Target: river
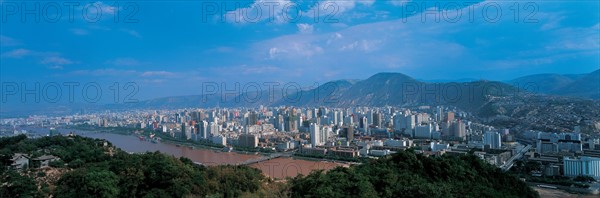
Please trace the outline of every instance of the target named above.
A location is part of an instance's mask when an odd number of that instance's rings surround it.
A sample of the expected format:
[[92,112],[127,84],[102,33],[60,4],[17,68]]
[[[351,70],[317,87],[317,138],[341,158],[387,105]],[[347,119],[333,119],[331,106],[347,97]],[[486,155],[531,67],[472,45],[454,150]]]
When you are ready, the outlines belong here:
[[[109,133],[105,133],[59,128],[59,132],[63,134],[74,132],[78,135],[93,138],[104,139],[110,142],[115,146],[127,152],[133,152],[137,153],[144,152],[152,152],[156,151],[177,157],[185,157],[208,166],[242,163],[251,159],[257,159],[262,155],[244,154],[233,152],[223,152],[214,150],[199,148],[192,148],[185,146],[179,146],[172,144],[160,142],[156,143],[141,140],[134,136]],[[336,162],[318,161],[312,161],[287,157],[281,157],[252,164],[249,166],[259,169],[267,176],[272,178],[281,179],[288,177],[294,177],[300,174],[307,175],[314,170],[328,170],[340,166],[347,166]],[[28,131],[42,135],[48,133],[49,129],[45,128],[22,128]]]

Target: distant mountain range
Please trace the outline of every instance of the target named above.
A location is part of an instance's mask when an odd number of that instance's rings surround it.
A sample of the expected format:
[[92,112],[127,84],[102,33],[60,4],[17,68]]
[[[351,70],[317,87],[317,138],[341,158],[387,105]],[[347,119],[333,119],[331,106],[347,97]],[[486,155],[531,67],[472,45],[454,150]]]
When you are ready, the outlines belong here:
[[571,96],[595,99],[600,99],[600,70],[596,70],[596,71],[586,74],[563,75],[559,74],[538,74],[521,77],[507,82],[512,85],[517,85],[520,87],[527,87],[527,90],[532,92],[546,94],[550,95]]
[[600,70],[587,74],[571,75],[549,74],[541,74],[526,76],[505,82],[478,80],[466,82],[424,82],[400,73],[378,73],[365,80],[338,80],[329,82],[314,88],[293,92],[276,88],[272,94],[268,90],[264,90],[260,93],[253,92],[249,93],[243,93],[237,96],[213,94],[205,96],[201,95],[166,97],[143,101],[130,106],[143,108],[147,107],[170,108],[195,107],[257,107],[261,105],[266,106],[330,106],[339,107],[362,106],[387,106],[442,105],[453,105],[468,110],[478,110],[493,97],[514,96],[520,96],[534,94],[541,94],[584,98],[591,99],[600,99]]
[[[303,88],[299,91],[294,86],[284,91],[283,84],[273,90],[263,90],[259,92],[242,93],[238,95],[230,93],[221,94],[177,96],[159,98],[141,101],[131,104],[120,104],[77,106],[53,105],[46,108],[40,106],[32,107],[36,114],[62,114],[75,113],[83,111],[92,112],[110,109],[114,110],[176,108],[248,107],[269,106],[292,106],[301,107],[322,106],[341,107],[364,106],[404,106],[427,105],[451,105],[481,115],[492,115],[501,114],[504,110],[498,108],[498,104],[522,104],[528,102],[524,98],[530,96],[543,97],[563,97],[567,100],[600,100],[600,70],[587,74],[571,75],[549,74],[541,74],[526,76],[503,82],[480,80],[461,82],[421,81],[400,73],[378,73],[364,80],[339,80],[328,82],[317,87]],[[24,109],[18,108],[20,114],[31,113]],[[0,113],[10,117],[11,112],[6,111]],[[499,100],[508,97],[512,99]]]

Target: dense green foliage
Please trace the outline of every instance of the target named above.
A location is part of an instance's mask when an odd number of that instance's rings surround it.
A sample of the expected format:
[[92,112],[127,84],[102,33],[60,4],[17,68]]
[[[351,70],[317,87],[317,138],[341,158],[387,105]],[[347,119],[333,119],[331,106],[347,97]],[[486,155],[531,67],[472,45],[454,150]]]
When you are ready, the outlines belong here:
[[346,197],[350,195],[358,197],[540,197],[537,193],[515,177],[504,173],[499,169],[484,162],[472,155],[457,157],[448,156],[438,157],[426,157],[407,150],[394,155],[388,158],[372,161],[368,163],[348,168],[336,168],[325,173],[321,172],[314,172],[305,177],[300,176],[291,180],[291,191],[292,197]]

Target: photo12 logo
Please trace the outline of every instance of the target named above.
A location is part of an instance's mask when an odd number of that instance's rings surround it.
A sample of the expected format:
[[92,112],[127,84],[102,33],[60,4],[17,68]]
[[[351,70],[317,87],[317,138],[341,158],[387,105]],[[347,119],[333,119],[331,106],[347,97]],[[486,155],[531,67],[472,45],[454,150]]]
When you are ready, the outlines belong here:
[[318,2],[307,10],[303,10],[300,5],[291,1],[272,1],[259,1],[251,2],[245,1],[245,3],[228,1],[207,1],[201,3],[202,23],[213,21],[225,23],[256,23],[265,21],[272,23],[293,23],[302,20],[308,20],[317,23],[339,23],[337,16],[341,9],[337,2],[331,1]]
[[0,1],[0,17],[2,23],[16,22],[25,23],[42,23],[40,22],[50,23],[67,22],[72,23],[80,21],[91,23],[96,23],[102,21],[110,21],[116,23],[138,23],[139,19],[137,18],[139,11],[139,5],[134,2],[123,2],[119,1],[111,2],[95,2],[85,3],[73,1],[10,1]]
[[97,103],[101,101],[119,103],[137,103],[139,100],[135,98],[139,91],[139,86],[134,82],[128,82],[124,83],[114,82],[112,84],[104,86],[96,82],[49,82],[45,83],[35,82],[2,82],[0,87],[1,95],[1,103],[57,103],[61,102],[76,103],[82,102],[87,103]]
[[297,82],[289,82],[285,83],[275,82],[265,82],[261,83],[257,82],[242,83],[238,82],[228,83],[223,82],[219,83],[215,82],[203,82],[201,85],[201,103],[213,102],[218,101],[222,103],[232,102],[235,103],[255,103],[263,101],[268,101],[268,103],[274,103],[279,101],[283,101],[287,103],[297,103],[301,101],[307,101],[311,100],[316,103],[337,103],[340,97],[335,94],[339,88],[336,83],[328,83],[321,85],[315,82],[311,87],[311,89],[306,89]]
[[517,1],[513,3],[497,1],[493,1],[478,3],[473,2],[439,1],[431,1],[417,2],[407,1],[400,9],[402,22],[407,23],[410,16],[417,16],[421,23],[429,22],[436,23],[442,22],[447,23],[467,22],[472,23],[483,21],[489,23],[495,23],[507,19],[512,19],[514,23],[538,23],[536,15],[539,10],[538,4],[534,2],[521,2]]

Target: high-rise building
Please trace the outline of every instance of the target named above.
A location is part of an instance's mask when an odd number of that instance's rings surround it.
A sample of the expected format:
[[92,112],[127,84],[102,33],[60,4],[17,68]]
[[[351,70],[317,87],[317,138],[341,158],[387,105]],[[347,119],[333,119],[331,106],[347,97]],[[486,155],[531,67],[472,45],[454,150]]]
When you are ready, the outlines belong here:
[[448,122],[452,122],[454,119],[454,112],[447,112],[447,114],[445,118],[446,118],[445,121]]
[[200,121],[196,126],[196,127],[198,131],[198,136],[203,139],[208,139],[209,135],[208,129],[208,122],[206,121]]
[[442,121],[443,121],[443,108],[442,106],[438,106],[437,108],[436,117],[436,122],[438,122],[438,123]]
[[352,119],[354,119],[352,115],[348,115],[344,117],[343,125],[346,126],[354,125],[354,120]]
[[215,144],[226,146],[227,146],[226,142],[226,138],[220,135],[216,135],[218,136],[213,136],[211,139],[212,143]]
[[196,122],[200,122],[202,119],[201,120],[201,115],[199,111],[192,111],[191,114],[191,119]]
[[416,119],[415,118],[416,125],[420,125],[424,123],[429,123],[429,115],[426,113],[420,113],[415,115]]
[[368,122],[367,118],[363,116],[360,120],[359,124],[359,128],[364,129],[368,128]]
[[258,114],[255,112],[250,112],[250,113],[246,119],[246,126],[250,125],[254,125],[258,124]]
[[414,137],[417,138],[426,138],[428,139],[432,138],[433,126],[430,124],[426,124],[428,125],[420,125],[415,127],[415,132]]
[[488,145],[493,149],[500,149],[501,147],[501,135],[497,132],[491,131],[487,131],[484,135],[484,145]]
[[414,127],[415,129],[416,123],[415,116],[411,114],[401,114],[403,115],[398,115],[394,116],[394,122],[395,130],[403,132],[405,134],[413,135],[412,134]]
[[181,127],[181,131],[184,139],[188,140],[192,138],[192,133],[191,128],[192,127],[188,126],[188,123],[184,123],[186,122],[182,123]]
[[220,135],[219,131],[219,127],[217,123],[213,122],[210,122],[208,126],[208,135],[212,137]]
[[311,143],[313,147],[320,146],[324,145],[324,144],[326,140],[322,139],[323,135],[322,134],[323,130],[321,130],[320,126],[317,124],[312,123],[310,126],[310,133]]
[[250,134],[243,134],[239,136],[238,141],[238,145],[242,147],[251,147],[253,148],[258,147],[258,141],[259,143],[258,136]]
[[376,128],[382,128],[383,119],[382,115],[383,114],[377,111],[375,113],[374,111],[372,115],[373,121],[373,126],[374,124]]
[[454,138],[464,139],[466,135],[466,124],[460,120],[455,121],[457,122],[453,122],[453,130],[452,130]]

